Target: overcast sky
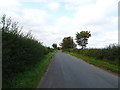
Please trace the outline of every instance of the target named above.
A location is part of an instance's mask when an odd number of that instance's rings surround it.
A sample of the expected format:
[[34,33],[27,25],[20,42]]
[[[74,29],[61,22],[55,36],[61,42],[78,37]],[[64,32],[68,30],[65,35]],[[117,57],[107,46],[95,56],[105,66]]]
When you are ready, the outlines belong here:
[[41,42],[43,42],[43,45],[47,46],[51,46],[53,43],[57,43],[59,46],[59,43],[63,41],[62,40],[64,37],[71,36],[75,39],[75,35],[77,32],[86,31],[91,31],[92,36],[89,38],[87,47],[96,48],[100,48],[105,47],[110,44],[117,43],[118,43],[118,1],[120,0],[0,0],[0,16],[6,13],[7,17],[12,17],[13,21],[18,21],[20,26],[23,26],[23,32],[27,32],[31,30],[31,32],[35,38]]

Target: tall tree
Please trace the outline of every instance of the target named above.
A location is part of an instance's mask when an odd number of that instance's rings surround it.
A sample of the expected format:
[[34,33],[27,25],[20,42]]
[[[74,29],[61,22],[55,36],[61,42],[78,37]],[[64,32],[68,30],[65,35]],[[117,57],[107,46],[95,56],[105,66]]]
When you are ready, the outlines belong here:
[[65,37],[62,42],[61,45],[63,50],[64,49],[75,48],[76,46],[76,44],[74,42],[72,37]]
[[57,44],[55,43],[51,46],[55,49],[57,49]]
[[81,49],[85,48],[88,43],[88,38],[91,37],[90,31],[81,31],[79,34],[77,31],[76,38],[76,42],[79,43],[77,44],[83,48]]

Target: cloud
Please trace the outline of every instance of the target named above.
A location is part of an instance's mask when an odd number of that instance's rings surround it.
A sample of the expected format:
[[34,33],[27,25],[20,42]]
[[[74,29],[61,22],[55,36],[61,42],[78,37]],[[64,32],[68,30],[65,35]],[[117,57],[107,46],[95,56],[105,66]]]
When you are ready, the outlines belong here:
[[56,24],[61,27],[66,27],[64,28],[68,27],[69,27],[69,26],[72,22],[71,23],[71,18],[65,17],[67,16],[61,16],[63,17],[59,17],[56,21]]
[[[18,20],[17,21],[21,24],[19,25],[24,27],[23,32],[27,32],[30,30],[32,30],[33,36],[38,40],[42,42],[43,42],[43,44],[47,46],[51,46],[54,43],[60,43],[64,37],[71,36],[75,38],[76,31],[77,32],[79,32],[84,30],[91,31],[92,37],[89,38],[89,42],[88,47],[103,47],[111,43],[117,43],[118,39],[118,30],[117,19],[118,21],[117,12],[117,4],[118,0],[48,0],[9,0],[0,0],[0,15],[4,14],[5,13],[9,18],[9,16],[13,18],[14,21]],[[31,6],[31,8],[26,8],[25,5],[29,5],[32,1],[34,5],[36,2],[39,6],[40,3],[40,7],[38,8],[34,8],[35,5]],[[42,7],[41,5],[42,3]],[[52,9],[52,13],[51,11]]]
[[[97,0],[96,3],[92,4],[94,3],[88,5],[80,6],[79,6],[74,9],[77,9],[75,14],[74,15],[75,19],[74,17],[74,22],[77,22],[81,24],[85,24],[98,25],[106,23],[106,19],[110,14],[109,13],[113,11],[113,7],[118,4],[114,1],[112,0],[110,0],[105,2],[102,0]],[[104,19],[104,23],[103,21]]]
[[92,37],[88,40],[90,40],[89,43],[88,47],[103,47],[113,42],[113,43],[117,43],[118,42],[118,38],[117,33],[118,33],[117,18],[117,4],[118,0],[106,0],[105,2],[102,0],[96,0],[96,2],[88,4],[82,5],[74,6],[74,4],[66,4],[65,6],[66,10],[73,11],[71,12],[75,11],[74,12],[72,20],[73,23],[71,27],[75,27],[79,32],[82,30],[86,30],[91,31],[92,35]]
[[86,3],[94,0],[20,0],[18,1],[27,2],[39,2],[37,3],[46,2],[57,2],[60,3],[58,2],[71,3],[77,4],[82,3]]
[[33,26],[33,25],[37,26],[41,25],[45,25],[47,22],[47,18],[48,20],[49,16],[46,11],[42,10],[32,9],[27,9],[23,10],[24,15],[23,18],[27,20],[25,20],[27,24],[28,21],[29,23],[28,24]]
[[16,0],[0,0],[0,7],[7,7],[16,6],[20,6],[21,4]]
[[47,7],[52,10],[54,10],[60,7],[60,4],[58,3],[49,3]]

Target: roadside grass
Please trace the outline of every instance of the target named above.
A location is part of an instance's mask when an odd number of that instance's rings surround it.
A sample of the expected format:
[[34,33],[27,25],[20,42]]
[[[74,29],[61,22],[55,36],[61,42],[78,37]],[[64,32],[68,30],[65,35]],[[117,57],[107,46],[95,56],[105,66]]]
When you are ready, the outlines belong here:
[[112,64],[106,61],[104,61],[98,60],[90,57],[84,56],[76,53],[66,52],[65,50],[65,53],[67,53],[71,55],[81,59],[89,63],[99,67],[103,68],[107,70],[109,70],[113,72],[118,74],[120,71],[120,66]]
[[40,80],[42,76],[43,76],[47,69],[49,64],[50,64],[52,58],[56,52],[56,51],[49,53],[46,55],[44,57],[41,61],[36,64],[36,66],[35,66],[30,70],[23,73],[20,73],[13,78],[14,79],[9,80],[10,84],[9,82],[9,85],[5,86],[5,88],[36,88],[38,83],[39,83]]

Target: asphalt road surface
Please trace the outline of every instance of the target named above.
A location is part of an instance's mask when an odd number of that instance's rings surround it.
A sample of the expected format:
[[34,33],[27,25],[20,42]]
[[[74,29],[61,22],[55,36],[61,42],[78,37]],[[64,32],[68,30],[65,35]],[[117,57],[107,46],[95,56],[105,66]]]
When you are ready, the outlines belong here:
[[38,88],[118,88],[118,77],[99,68],[94,66],[87,63],[82,60],[76,58],[76,57],[63,53],[60,51],[58,51],[53,58],[53,60],[50,66],[49,67],[47,72],[46,72],[38,86]]

